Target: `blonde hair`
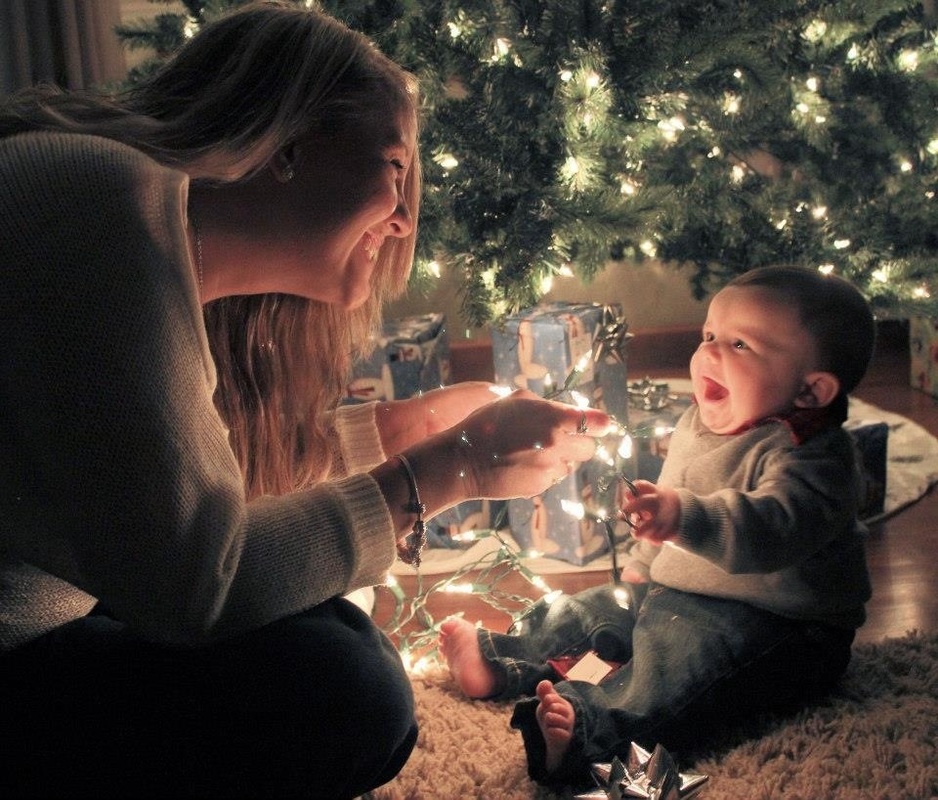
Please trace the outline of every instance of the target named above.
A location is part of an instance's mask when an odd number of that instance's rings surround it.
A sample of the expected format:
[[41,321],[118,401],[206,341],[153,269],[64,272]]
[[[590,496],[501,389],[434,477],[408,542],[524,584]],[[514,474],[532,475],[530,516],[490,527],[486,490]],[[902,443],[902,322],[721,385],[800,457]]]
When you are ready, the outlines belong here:
[[[48,129],[101,135],[132,145],[164,164],[185,170],[194,181],[221,183],[244,180],[263,168],[278,150],[311,131],[367,122],[382,113],[417,115],[416,79],[378,51],[366,37],[320,11],[280,2],[251,3],[208,23],[150,78],[112,97],[40,87],[14,95],[0,116],[0,136],[27,130]],[[242,467],[247,495],[281,494],[323,479],[333,466],[324,413],[335,407],[344,393],[353,359],[369,350],[381,321],[382,305],[404,291],[413,259],[417,226],[407,238],[388,238],[379,252],[369,301],[352,312],[285,294],[222,298],[204,306],[206,329],[219,377],[214,402],[230,430],[230,441]],[[415,153],[402,190],[415,221],[419,210],[420,175],[419,154]]]

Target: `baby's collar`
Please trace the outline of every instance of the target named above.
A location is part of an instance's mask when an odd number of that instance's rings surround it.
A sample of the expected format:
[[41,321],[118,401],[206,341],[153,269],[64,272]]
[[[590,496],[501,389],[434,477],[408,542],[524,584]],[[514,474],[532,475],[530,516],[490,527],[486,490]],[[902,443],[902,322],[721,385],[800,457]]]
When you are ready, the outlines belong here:
[[785,413],[769,416],[743,425],[725,435],[737,435],[765,424],[775,422],[783,423],[789,430],[793,443],[799,445],[825,430],[842,425],[847,420],[847,398],[837,398],[832,404],[819,408],[795,408]]

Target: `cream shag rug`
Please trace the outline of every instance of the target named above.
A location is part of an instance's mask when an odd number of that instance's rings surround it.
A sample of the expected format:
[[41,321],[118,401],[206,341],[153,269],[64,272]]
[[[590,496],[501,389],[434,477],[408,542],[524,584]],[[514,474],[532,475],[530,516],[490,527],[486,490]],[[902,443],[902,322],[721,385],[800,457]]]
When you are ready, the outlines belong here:
[[[909,634],[905,637],[856,647],[854,658],[840,687],[825,705],[804,709],[786,718],[764,719],[751,731],[692,764],[679,763],[680,771],[702,773],[710,776],[700,800],[861,800],[930,800],[938,796],[938,635]],[[512,704],[467,700],[460,695],[444,667],[433,667],[431,672],[413,679],[421,731],[415,751],[398,778],[371,794],[377,800],[553,800],[569,796],[550,793],[528,780],[520,734],[509,727]]]

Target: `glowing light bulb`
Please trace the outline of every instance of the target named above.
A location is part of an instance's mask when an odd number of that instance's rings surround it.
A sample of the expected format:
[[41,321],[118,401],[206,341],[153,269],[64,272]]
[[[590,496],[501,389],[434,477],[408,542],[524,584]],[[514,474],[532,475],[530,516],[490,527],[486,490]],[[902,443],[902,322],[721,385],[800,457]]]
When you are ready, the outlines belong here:
[[632,604],[628,593],[620,586],[618,586],[613,589],[613,596],[619,606],[625,609],[630,609]]
[[900,69],[907,72],[912,72],[916,70],[919,63],[919,57],[917,52],[912,50],[905,50],[898,56],[898,64]]
[[813,20],[806,28],[803,35],[805,39],[811,42],[817,42],[823,37],[827,30],[827,23],[821,20]]
[[619,445],[617,452],[618,456],[623,459],[629,459],[632,457],[633,449],[633,440],[631,436],[625,435]]
[[429,670],[432,664],[434,663],[432,659],[426,656],[423,656],[412,666],[412,674],[418,677],[426,674]]
[[570,393],[574,405],[578,408],[582,410],[589,408],[589,399],[584,395],[574,390]]
[[434,156],[434,160],[444,169],[449,170],[455,169],[459,164],[459,162],[452,153],[442,153]]
[[565,499],[561,499],[561,509],[571,516],[579,520],[584,519],[586,513],[584,504]]

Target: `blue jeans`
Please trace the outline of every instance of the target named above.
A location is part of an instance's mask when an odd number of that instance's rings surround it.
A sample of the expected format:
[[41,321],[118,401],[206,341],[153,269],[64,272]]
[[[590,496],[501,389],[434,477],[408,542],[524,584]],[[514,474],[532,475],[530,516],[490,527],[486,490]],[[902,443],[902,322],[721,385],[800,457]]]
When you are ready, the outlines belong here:
[[395,648],[358,607],[338,598],[245,635],[196,649],[168,647],[143,641],[106,614],[91,614],[0,657],[0,746],[6,765],[0,772],[0,797],[257,797],[353,798],[392,779],[407,761],[417,736],[412,689]]
[[[547,784],[588,782],[590,764],[625,756],[632,741],[650,750],[659,743],[677,755],[708,745],[721,727],[813,699],[828,691],[847,666],[855,631],[784,618],[742,602],[692,594],[653,584],[634,595],[629,608],[615,601],[611,586],[596,587],[567,599],[559,611],[536,609],[516,633],[503,635],[480,631],[482,653],[505,680],[505,695],[529,695],[543,677],[556,682],[556,690],[573,705],[576,717],[572,741],[558,770],[546,773],[544,742],[535,717],[536,698],[525,698],[516,705],[511,724],[522,732],[531,779]],[[625,663],[597,685],[576,681],[565,681],[544,661],[559,655],[580,653],[594,648],[603,659]]]

